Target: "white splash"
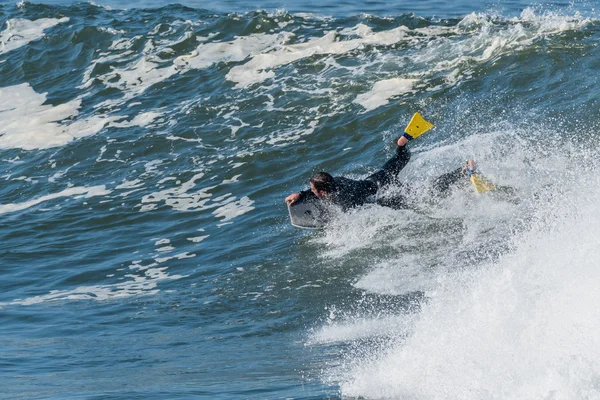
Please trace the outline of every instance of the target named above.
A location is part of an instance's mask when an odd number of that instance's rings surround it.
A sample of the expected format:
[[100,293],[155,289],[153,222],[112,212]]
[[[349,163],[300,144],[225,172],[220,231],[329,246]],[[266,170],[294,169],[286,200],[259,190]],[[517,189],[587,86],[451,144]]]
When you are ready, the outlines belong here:
[[422,265],[417,257],[414,257],[411,263],[411,257],[407,257],[400,261],[386,261],[373,266],[369,272],[360,278],[354,285],[357,288],[370,293],[376,293],[386,295],[401,295],[423,291],[428,291],[434,289],[437,276],[435,272]]
[[333,321],[329,320],[327,325],[313,332],[307,345],[320,344],[336,343],[352,341],[374,337],[405,335],[413,326],[416,315],[380,316],[376,318],[370,317],[355,318],[351,317],[340,321]]
[[[377,399],[406,398],[431,399],[468,399],[475,398],[498,399],[567,399],[600,397],[597,381],[600,371],[600,340],[597,334],[600,324],[595,316],[600,306],[596,283],[600,280],[600,249],[597,244],[600,224],[597,209],[600,183],[596,169],[583,168],[576,172],[561,171],[566,163],[578,162],[574,159],[557,159],[552,156],[545,162],[535,162],[535,175],[529,177],[529,184],[536,187],[535,214],[526,217],[526,229],[502,233],[509,245],[494,262],[486,258],[477,263],[455,253],[471,245],[476,246],[486,240],[486,233],[471,234],[470,229],[482,217],[494,220],[493,209],[478,210],[470,206],[464,217],[463,241],[452,241],[450,235],[437,233],[438,240],[451,240],[439,249],[438,262],[428,270],[427,258],[436,251],[426,239],[426,252],[417,258],[400,258],[379,264],[357,281],[356,286],[369,291],[394,295],[403,294],[405,288],[426,291],[428,300],[421,302],[418,314],[399,315],[396,323],[388,324],[389,316],[348,318],[322,327],[313,335],[312,342],[358,341],[359,350],[347,356],[342,367],[332,372],[332,381],[339,383],[343,396]],[[542,192],[547,185],[537,181],[549,176],[561,183],[570,182],[568,189]],[[505,221],[522,218],[521,209],[527,206],[524,202],[504,213]],[[361,344],[361,337],[387,337],[385,341],[371,340]],[[402,281],[402,274],[410,275],[410,283]],[[422,235],[408,235],[421,243]],[[446,260],[452,263],[444,268],[438,265]],[[471,212],[477,215],[473,220],[466,219]],[[519,153],[518,145],[512,144],[513,150]]]

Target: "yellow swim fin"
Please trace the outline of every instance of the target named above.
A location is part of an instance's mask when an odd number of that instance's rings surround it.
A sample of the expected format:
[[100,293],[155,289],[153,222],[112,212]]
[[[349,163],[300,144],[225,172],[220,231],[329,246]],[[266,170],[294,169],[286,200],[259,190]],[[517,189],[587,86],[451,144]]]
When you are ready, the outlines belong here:
[[418,137],[427,131],[434,127],[434,125],[427,121],[417,112],[413,116],[406,128],[405,133],[414,139]]
[[475,189],[478,193],[484,193],[490,191],[494,191],[496,190],[495,186],[480,175],[475,173],[471,173],[470,180]]

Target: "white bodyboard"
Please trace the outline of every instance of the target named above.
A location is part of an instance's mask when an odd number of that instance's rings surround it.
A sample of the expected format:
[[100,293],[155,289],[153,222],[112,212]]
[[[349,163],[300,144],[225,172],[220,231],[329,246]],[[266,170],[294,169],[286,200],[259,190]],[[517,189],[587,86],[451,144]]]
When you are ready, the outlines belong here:
[[298,201],[292,205],[288,205],[288,208],[291,224],[296,227],[306,229],[316,229],[324,226],[329,219],[327,209],[323,205],[319,204],[319,200],[309,198],[305,200]]

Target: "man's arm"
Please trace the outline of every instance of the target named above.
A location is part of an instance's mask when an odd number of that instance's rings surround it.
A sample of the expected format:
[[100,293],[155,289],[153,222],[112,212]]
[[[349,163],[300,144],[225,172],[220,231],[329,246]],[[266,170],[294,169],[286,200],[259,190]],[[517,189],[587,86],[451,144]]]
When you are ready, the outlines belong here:
[[300,197],[300,193],[293,193],[291,194],[285,198],[285,202],[289,205],[291,205],[298,201],[298,200]]
[[407,147],[408,139],[403,135],[397,142],[398,146],[396,149],[396,154],[382,166],[380,170],[368,177],[367,179],[377,183],[379,187],[385,186],[395,179],[401,170],[406,166],[410,159],[410,152]]
[[288,205],[292,205],[299,201],[304,199],[308,196],[312,196],[316,198],[316,197],[312,192],[311,190],[305,190],[298,193],[293,193],[286,197],[285,201]]

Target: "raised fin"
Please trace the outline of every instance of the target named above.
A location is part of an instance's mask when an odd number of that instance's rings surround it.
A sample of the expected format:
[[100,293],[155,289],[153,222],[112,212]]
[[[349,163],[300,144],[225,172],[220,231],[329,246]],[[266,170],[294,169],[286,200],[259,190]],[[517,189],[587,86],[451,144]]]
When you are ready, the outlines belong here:
[[413,116],[406,128],[405,131],[410,137],[414,138],[418,137],[435,126],[427,121],[417,112]]
[[484,193],[490,191],[495,191],[496,189],[494,185],[480,175],[475,173],[473,173],[470,177],[471,182],[475,189],[478,193]]

